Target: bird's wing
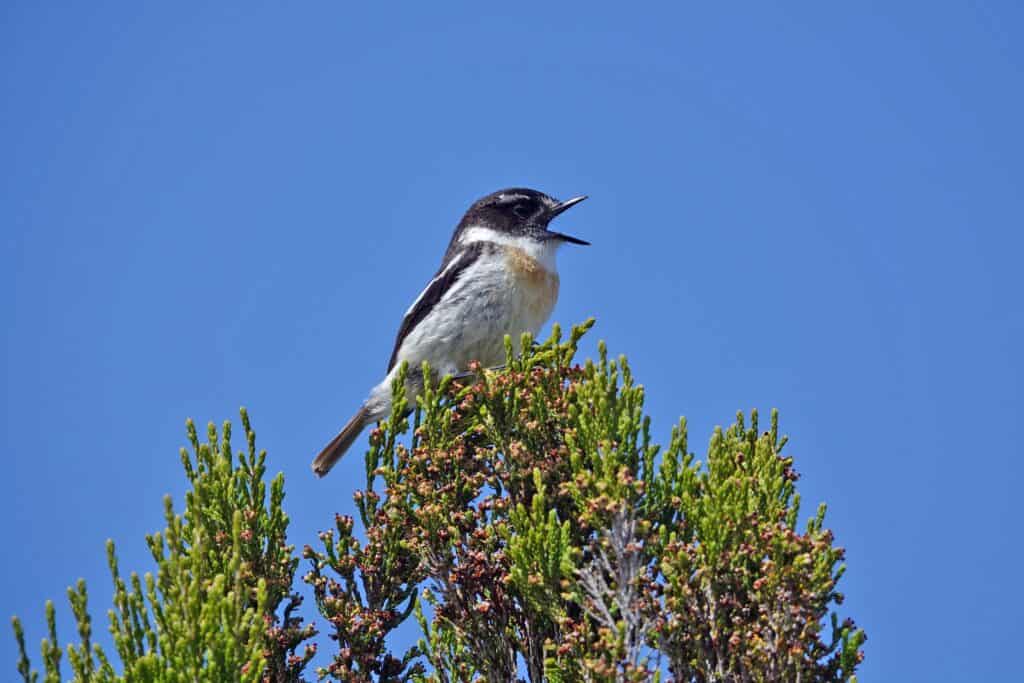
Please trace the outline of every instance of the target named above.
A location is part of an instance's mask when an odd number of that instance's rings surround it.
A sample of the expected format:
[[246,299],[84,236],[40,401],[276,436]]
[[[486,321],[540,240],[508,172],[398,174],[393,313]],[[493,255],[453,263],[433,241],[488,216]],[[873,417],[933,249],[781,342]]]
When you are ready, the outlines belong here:
[[395,365],[399,351],[405,339],[415,328],[435,307],[454,286],[460,277],[481,253],[483,243],[470,243],[442,267],[405,314],[397,334],[393,350],[388,364],[387,373],[391,371]]

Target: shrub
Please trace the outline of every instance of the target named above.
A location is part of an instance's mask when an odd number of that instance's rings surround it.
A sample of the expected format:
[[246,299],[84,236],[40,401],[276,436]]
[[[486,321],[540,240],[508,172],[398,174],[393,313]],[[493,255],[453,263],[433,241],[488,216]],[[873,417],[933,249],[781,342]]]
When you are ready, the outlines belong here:
[[[354,494],[359,520],[339,515],[316,547],[305,546],[308,582],[334,647],[317,677],[351,681],[643,681],[667,677],[677,681],[853,681],[866,634],[837,613],[843,552],[824,525],[825,505],[801,526],[797,477],[774,413],[763,432],[756,412],[713,434],[703,463],[688,451],[686,421],[677,423],[664,450],[652,443],[642,387],[635,383],[625,358],[609,360],[603,343],[597,363],[573,364],[578,342],[593,322],[587,321],[562,342],[558,329],[544,345],[525,338],[517,357],[507,341],[507,366],[493,371],[474,366],[470,377],[434,379],[427,367],[396,379],[393,414],[373,431],[365,458],[366,485]],[[91,642],[84,584],[68,591],[82,641],[67,650],[77,680],[300,680],[315,651],[313,628],[293,614],[300,601],[291,591],[297,560],[286,542],[282,476],[273,479],[266,499],[263,459],[243,410],[249,450],[232,459],[229,424],[202,445],[189,424],[194,456],[182,455],[191,486],[183,516],[176,516],[166,500],[167,531],[147,538],[158,566],[156,578],[121,580],[112,544],[107,548],[116,589],[110,627],[125,674],[119,677],[103,650]],[[50,634],[41,647],[48,680],[60,680],[52,603],[46,605]],[[410,617],[418,622],[423,634],[416,644],[396,651],[391,633]],[[23,678],[33,680],[20,624],[15,620]],[[409,412],[405,387],[418,387],[417,408]]]

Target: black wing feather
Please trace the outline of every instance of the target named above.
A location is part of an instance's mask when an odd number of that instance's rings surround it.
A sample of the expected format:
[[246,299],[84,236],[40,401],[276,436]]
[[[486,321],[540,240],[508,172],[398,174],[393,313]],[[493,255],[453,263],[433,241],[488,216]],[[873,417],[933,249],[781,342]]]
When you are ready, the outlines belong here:
[[475,241],[459,251],[454,257],[458,259],[455,265],[446,271],[445,269],[450,261],[446,259],[432,281],[414,306],[404,317],[397,334],[393,350],[387,368],[388,374],[392,370],[396,363],[398,351],[406,338],[415,328],[434,308],[454,285],[469,266],[478,258],[482,251],[484,243]]

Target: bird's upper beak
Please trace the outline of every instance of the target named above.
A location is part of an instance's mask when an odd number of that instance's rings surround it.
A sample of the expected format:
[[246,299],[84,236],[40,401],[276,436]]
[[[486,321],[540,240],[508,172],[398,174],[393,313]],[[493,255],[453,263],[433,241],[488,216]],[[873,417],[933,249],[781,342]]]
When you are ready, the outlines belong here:
[[[557,216],[573,206],[587,199],[587,195],[581,195],[562,202],[558,204],[550,210],[548,220],[552,220]],[[552,237],[562,241],[580,245],[589,245],[590,243],[581,239],[557,232],[548,230],[548,234]]]

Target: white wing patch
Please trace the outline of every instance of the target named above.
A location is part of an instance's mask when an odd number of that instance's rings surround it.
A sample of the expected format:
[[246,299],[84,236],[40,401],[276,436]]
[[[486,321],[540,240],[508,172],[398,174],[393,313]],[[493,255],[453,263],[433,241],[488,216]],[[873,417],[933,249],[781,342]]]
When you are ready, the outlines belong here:
[[434,283],[443,277],[462,259],[463,255],[459,252],[452,260],[445,268],[445,269],[436,276],[426,285],[417,298],[406,311],[405,316],[408,316],[412,313]]

